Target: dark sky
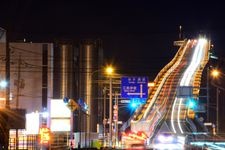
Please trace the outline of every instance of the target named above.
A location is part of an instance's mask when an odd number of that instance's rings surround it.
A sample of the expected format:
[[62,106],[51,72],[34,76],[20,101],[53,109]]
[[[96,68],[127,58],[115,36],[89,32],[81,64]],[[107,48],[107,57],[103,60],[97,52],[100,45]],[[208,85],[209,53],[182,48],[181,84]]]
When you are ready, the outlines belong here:
[[0,14],[0,26],[9,30],[11,39],[21,39],[25,38],[32,41],[41,41],[46,40],[50,41],[54,38],[77,38],[81,39],[92,38],[99,38],[103,40],[103,47],[107,58],[114,62],[121,73],[130,73],[139,75],[147,75],[153,78],[162,67],[171,60],[177,50],[173,45],[173,41],[178,39],[179,25],[183,27],[184,36],[188,38],[196,37],[200,33],[207,33],[211,38],[215,47],[216,54],[225,58],[225,5],[220,1],[184,1],[140,0],[88,0],[56,0],[52,1],[30,0],[16,0],[12,1],[8,0],[6,1],[1,1]]

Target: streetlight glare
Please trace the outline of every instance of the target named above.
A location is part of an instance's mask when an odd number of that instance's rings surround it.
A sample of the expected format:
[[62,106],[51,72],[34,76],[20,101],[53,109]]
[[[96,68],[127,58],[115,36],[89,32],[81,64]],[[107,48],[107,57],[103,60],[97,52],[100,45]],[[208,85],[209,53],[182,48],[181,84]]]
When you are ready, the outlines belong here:
[[7,82],[4,80],[2,81],[0,81],[0,86],[1,88],[5,88],[7,86]]
[[107,68],[106,66],[106,72],[108,75],[112,75],[114,71],[114,68],[112,66],[108,66]]
[[218,77],[220,73],[219,72],[218,70],[214,69],[211,74],[212,74],[213,77]]

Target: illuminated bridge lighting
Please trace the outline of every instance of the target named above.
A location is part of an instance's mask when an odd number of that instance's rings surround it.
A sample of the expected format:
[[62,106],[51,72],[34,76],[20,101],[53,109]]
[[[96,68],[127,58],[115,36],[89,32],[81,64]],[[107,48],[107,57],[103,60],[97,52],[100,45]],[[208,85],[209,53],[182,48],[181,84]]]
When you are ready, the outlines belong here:
[[[185,118],[186,117],[193,119],[195,114],[194,111],[196,107],[197,103],[194,99],[188,99],[187,97],[180,97],[176,94],[172,95],[173,91],[180,87],[189,87],[193,86],[199,78],[195,72],[202,73],[202,68],[204,68],[208,60],[207,43],[207,39],[201,38],[197,40],[185,40],[183,44],[184,44],[179,50],[172,61],[161,70],[154,82],[156,83],[154,90],[149,97],[151,98],[147,100],[146,105],[135,114],[133,118],[130,122],[131,130],[133,132],[137,132],[141,131],[146,133],[148,135],[148,139],[155,138],[154,136],[159,132],[156,129],[163,120],[165,115],[167,111],[171,111],[168,116],[170,120],[165,120],[170,121],[173,134],[177,133],[175,134],[183,137],[178,140],[180,145],[168,142],[172,139],[165,139],[161,138],[157,140],[162,141],[168,140],[167,142],[172,145],[166,145],[165,149],[171,148],[180,149],[184,148],[185,140],[184,136],[182,136],[186,131],[183,126],[183,122],[186,121]],[[141,135],[132,134],[128,137],[131,137],[135,141],[143,139]],[[140,104],[132,100],[129,107],[133,109]],[[162,143],[154,143],[155,148],[163,149],[163,145],[159,145]],[[175,76],[179,74],[179,80],[174,80]],[[172,96],[166,99],[166,102],[164,97],[170,94]],[[167,110],[167,103],[172,110]],[[222,145],[210,145],[213,147],[220,146]],[[161,128],[163,131],[168,129]],[[182,70],[179,68],[183,68]]]
[[[197,46],[195,48],[194,53],[192,57],[191,62],[187,69],[185,71],[180,83],[180,86],[190,86],[193,76],[195,72],[198,68],[198,67],[201,63],[201,61],[204,57],[204,45],[205,45],[207,40],[205,39],[199,39],[198,42]],[[179,98],[174,102],[173,106],[179,101],[178,111],[177,120],[179,129],[182,134],[184,133],[184,132],[181,125],[180,120],[180,115],[181,107],[183,99],[184,98]],[[171,121],[173,130],[176,133],[173,121],[174,120],[173,115],[171,117]],[[174,113],[175,109],[175,107],[173,107],[172,112],[172,114]]]
[[224,150],[225,148],[225,142],[192,142],[189,144],[196,146],[206,147],[218,150]]

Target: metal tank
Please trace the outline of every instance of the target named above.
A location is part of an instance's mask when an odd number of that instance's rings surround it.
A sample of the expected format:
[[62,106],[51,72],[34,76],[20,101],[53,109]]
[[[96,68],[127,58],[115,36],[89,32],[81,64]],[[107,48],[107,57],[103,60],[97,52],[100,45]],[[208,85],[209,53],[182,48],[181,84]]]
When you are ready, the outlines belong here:
[[74,98],[73,93],[73,67],[73,49],[72,45],[62,45],[60,46],[61,58],[60,64],[61,68],[61,85],[60,94],[63,99],[63,97]]
[[103,63],[103,52],[102,45],[100,40],[83,40],[80,42],[63,42],[55,44],[54,53],[54,77],[53,88],[54,86],[53,95],[54,98],[60,98],[67,97],[72,98],[76,101],[81,98],[88,106],[88,115],[81,111],[74,111],[74,131],[76,132],[85,133],[85,145],[89,143],[86,143],[91,136],[89,133],[97,131],[97,124],[99,120],[102,122],[101,114],[102,106],[102,101],[98,98],[101,97],[101,92],[102,88],[96,82],[100,77],[100,67]]
[[75,94],[74,89],[76,89],[75,84],[75,79],[74,70],[75,66],[74,59],[74,48],[72,44],[64,43],[58,43],[56,47],[55,46],[54,57],[54,80],[53,85],[54,83],[53,97],[56,98],[62,98],[66,97],[74,99],[76,97]]
[[99,41],[89,40],[84,40],[80,42],[79,53],[79,65],[80,69],[79,76],[80,74],[79,80],[79,84],[80,88],[79,92],[80,98],[82,98],[87,104],[89,108],[88,109],[88,115],[82,117],[85,120],[84,125],[86,128],[87,133],[92,132],[96,132],[97,128],[98,114],[98,85],[96,82],[92,82],[97,79],[99,75],[99,66],[101,65],[102,55],[102,50],[100,46]]

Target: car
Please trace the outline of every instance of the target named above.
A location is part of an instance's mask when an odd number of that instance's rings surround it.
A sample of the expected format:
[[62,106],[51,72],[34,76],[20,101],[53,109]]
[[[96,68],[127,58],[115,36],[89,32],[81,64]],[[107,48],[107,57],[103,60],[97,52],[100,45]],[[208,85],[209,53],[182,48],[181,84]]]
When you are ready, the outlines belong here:
[[163,132],[165,133],[160,133],[157,135],[156,136],[153,141],[153,147],[157,149],[179,149],[179,150],[183,149],[185,142],[185,137],[174,134],[176,133],[167,132]]
[[172,143],[176,142],[176,138],[177,139],[175,134],[168,132],[169,133],[165,132],[167,133],[161,133],[156,136],[154,143]]

